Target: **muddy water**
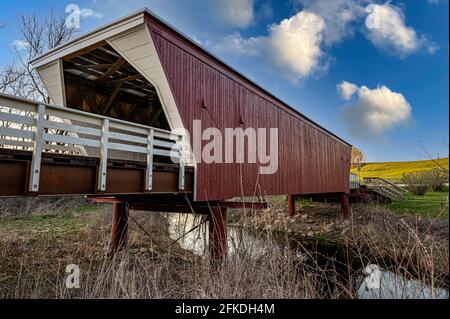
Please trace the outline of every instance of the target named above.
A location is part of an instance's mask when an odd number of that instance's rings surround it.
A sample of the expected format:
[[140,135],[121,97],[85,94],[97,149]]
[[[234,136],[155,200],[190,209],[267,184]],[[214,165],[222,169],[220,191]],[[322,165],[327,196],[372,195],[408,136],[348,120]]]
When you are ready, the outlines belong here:
[[[449,299],[449,293],[447,289],[436,288],[432,289],[426,285],[417,280],[408,280],[403,277],[388,271],[381,271],[377,265],[358,265],[359,269],[354,269],[351,271],[363,274],[353,283],[351,283],[359,298],[366,299],[427,299],[431,298],[444,299]],[[208,222],[203,222],[205,217],[189,214],[168,214],[169,226],[169,233],[172,240],[179,239],[178,243],[182,248],[190,251],[199,256],[206,256],[208,247]],[[227,226],[228,240],[228,253],[231,257],[237,250],[255,258],[264,254],[266,245],[263,239],[242,227]],[[340,254],[337,247],[322,246],[311,243],[303,243],[301,249],[293,238],[288,238],[281,236],[277,240],[277,245],[282,249],[287,249],[294,250],[298,258],[308,258],[307,254],[303,253],[304,249],[308,247],[315,251],[319,251],[322,255],[340,259],[342,261],[336,266],[336,271],[344,273],[348,272],[348,265],[345,265],[343,254]],[[200,224],[202,225],[180,239],[184,234]]]

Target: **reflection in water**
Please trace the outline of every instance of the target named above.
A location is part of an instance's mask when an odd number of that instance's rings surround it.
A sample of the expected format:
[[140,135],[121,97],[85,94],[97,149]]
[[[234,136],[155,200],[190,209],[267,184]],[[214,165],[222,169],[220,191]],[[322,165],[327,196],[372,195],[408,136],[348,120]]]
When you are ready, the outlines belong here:
[[[231,256],[237,251],[244,252],[249,255],[255,257],[261,256],[265,252],[263,240],[251,234],[245,228],[228,226],[227,228],[228,252],[229,256]],[[205,256],[207,252],[209,236],[208,228],[209,226],[207,221],[199,228],[191,232],[178,241],[182,248],[190,251],[199,256]],[[203,222],[203,216],[188,214],[169,214],[169,232],[171,239],[176,240],[195,227]]]
[[[363,299],[427,299],[431,298],[446,299],[450,298],[447,290],[438,288],[433,289],[417,280],[409,280],[403,277],[388,271],[381,271],[377,265],[370,265],[363,270],[366,276],[358,286],[358,298]],[[235,227],[227,226],[228,240],[228,252],[230,257],[237,251],[256,258],[264,255],[265,249],[264,239],[259,237],[242,227]],[[204,221],[204,216],[189,214],[169,214],[169,229],[170,237],[174,240],[179,238],[192,229]],[[208,222],[205,222],[201,227],[183,237],[178,242],[182,248],[190,251],[197,255],[204,256],[207,254],[208,240]],[[280,241],[278,244],[283,248],[287,248],[286,241]],[[307,259],[306,255],[300,253],[299,259]]]

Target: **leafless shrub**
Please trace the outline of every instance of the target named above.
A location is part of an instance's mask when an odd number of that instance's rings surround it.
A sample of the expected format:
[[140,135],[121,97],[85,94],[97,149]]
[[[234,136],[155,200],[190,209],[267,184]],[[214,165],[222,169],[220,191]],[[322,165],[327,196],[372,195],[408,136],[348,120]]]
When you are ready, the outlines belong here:
[[426,172],[416,172],[414,173],[410,173],[404,174],[402,178],[402,182],[407,185],[408,190],[415,195],[424,195],[429,188],[430,187],[429,182],[429,178]]
[[[417,280],[428,286],[432,293],[439,287],[448,289],[449,282],[448,273],[449,262],[448,245],[448,239],[449,223],[438,218],[433,219],[418,217],[400,217],[392,215],[389,211],[380,206],[370,205],[358,205],[352,210],[354,218],[357,222],[352,225],[351,231],[346,234],[347,245],[359,265],[375,264],[399,277],[403,277],[409,280]],[[414,298],[423,298],[423,295],[418,295]],[[405,291],[405,296],[409,293]]]
[[448,183],[448,178],[449,176],[447,171],[447,173],[442,170],[438,168],[436,168],[426,173],[428,179],[428,183],[431,190],[436,191],[442,191],[447,183]]

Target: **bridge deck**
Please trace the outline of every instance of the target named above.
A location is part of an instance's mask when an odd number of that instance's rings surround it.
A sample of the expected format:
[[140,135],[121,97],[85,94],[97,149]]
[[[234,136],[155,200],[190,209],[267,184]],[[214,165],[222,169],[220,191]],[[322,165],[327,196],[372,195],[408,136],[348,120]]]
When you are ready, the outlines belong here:
[[194,168],[190,163],[190,156],[186,143],[185,136],[161,129],[67,108],[26,100],[11,96],[0,94],[0,197],[52,195],[109,195],[132,194],[192,193],[194,182]]
[[[153,163],[153,187],[151,191],[145,191],[146,162],[114,160],[108,160],[105,191],[98,191],[97,179],[101,159],[86,157],[43,152],[42,156],[39,192],[30,192],[28,188],[32,156],[32,152],[4,149],[0,149],[0,197],[40,196],[65,195],[95,195],[100,196],[133,195],[175,193],[179,192],[179,165],[163,163]],[[185,188],[182,192],[193,193],[193,168],[186,168],[185,183]]]

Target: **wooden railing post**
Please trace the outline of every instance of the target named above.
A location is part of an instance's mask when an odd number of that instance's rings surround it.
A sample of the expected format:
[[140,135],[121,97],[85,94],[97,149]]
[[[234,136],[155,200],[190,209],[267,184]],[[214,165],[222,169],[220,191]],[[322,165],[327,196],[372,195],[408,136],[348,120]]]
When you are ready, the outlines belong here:
[[148,134],[147,149],[147,160],[146,177],[145,190],[147,191],[151,191],[152,189],[153,173],[153,157],[154,137],[154,130],[150,129]]
[[186,150],[185,145],[185,138],[183,135],[181,138],[180,156],[180,160],[179,164],[180,168],[179,179],[179,190],[184,190],[185,186],[185,154]]
[[107,170],[108,148],[109,123],[109,119],[105,119],[103,120],[101,140],[100,155],[100,160],[98,180],[98,190],[101,191],[106,191]]
[[31,172],[29,188],[29,192],[39,192],[39,186],[41,166],[41,160],[43,149],[43,139],[45,119],[45,105],[38,105],[37,109],[37,113],[35,131],[34,143],[32,159],[31,168]]

